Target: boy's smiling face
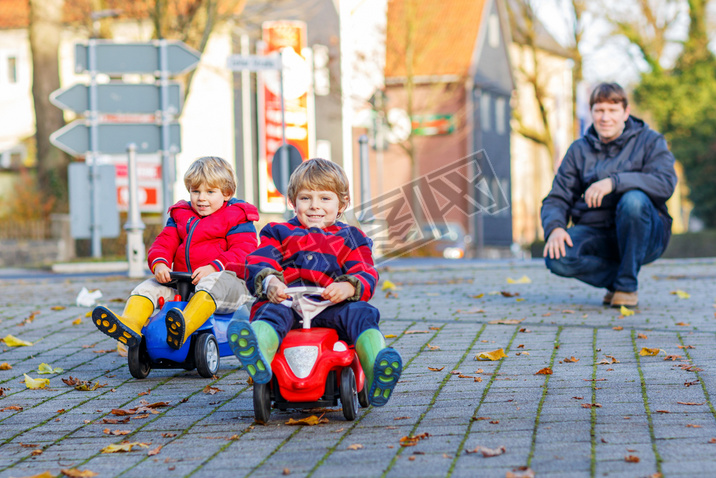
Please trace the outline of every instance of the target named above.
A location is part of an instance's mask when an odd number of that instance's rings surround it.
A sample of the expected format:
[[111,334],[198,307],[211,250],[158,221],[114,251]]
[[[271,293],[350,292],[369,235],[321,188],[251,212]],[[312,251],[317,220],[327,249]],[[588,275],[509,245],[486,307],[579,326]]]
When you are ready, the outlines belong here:
[[212,187],[205,184],[202,184],[196,187],[190,189],[191,207],[202,217],[210,215],[218,210],[223,206],[224,202],[229,200],[232,196],[223,194],[220,188]]
[[332,225],[336,222],[338,216],[346,208],[340,206],[340,202],[336,193],[331,191],[319,191],[303,189],[298,192],[294,206],[296,215],[300,223],[306,227],[317,227],[322,229]]

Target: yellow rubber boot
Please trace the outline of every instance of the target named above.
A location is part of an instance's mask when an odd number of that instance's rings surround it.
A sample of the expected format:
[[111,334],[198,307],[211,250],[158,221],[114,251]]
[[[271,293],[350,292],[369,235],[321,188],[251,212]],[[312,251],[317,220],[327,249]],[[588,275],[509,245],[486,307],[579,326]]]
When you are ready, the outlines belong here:
[[130,347],[138,345],[142,338],[141,330],[151,315],[154,310],[154,305],[151,300],[146,297],[139,295],[133,295],[128,298],[123,314],[119,316],[106,307],[102,306],[98,306],[93,310],[92,317],[93,322],[100,331]]
[[198,291],[192,297],[183,311],[176,308],[169,310],[166,315],[167,343],[170,347],[177,350],[181,348],[191,334],[204,324],[209,317],[216,311],[216,303],[210,294],[204,291]]

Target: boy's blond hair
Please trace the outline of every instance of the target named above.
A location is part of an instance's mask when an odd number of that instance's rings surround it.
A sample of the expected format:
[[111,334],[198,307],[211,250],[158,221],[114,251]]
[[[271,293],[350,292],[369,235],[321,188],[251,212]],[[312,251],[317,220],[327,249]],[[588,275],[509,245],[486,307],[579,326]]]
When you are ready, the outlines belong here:
[[208,156],[199,158],[192,163],[184,176],[184,182],[186,187],[189,191],[202,185],[203,184],[211,188],[216,188],[220,189],[223,195],[233,196],[236,189],[236,182],[233,171],[229,163],[220,157]]
[[301,163],[291,175],[289,179],[288,190],[288,198],[292,205],[296,205],[296,199],[298,194],[301,190],[322,191],[329,191],[333,192],[338,196],[340,209],[348,206],[350,199],[349,182],[346,174],[342,167],[330,161],[319,158],[314,158]]

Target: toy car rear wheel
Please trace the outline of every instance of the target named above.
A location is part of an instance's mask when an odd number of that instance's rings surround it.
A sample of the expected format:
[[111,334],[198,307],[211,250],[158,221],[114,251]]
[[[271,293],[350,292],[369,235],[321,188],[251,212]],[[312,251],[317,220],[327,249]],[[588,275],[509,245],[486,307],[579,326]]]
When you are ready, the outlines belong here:
[[129,369],[132,376],[137,379],[144,379],[149,375],[151,368],[150,358],[147,351],[145,341],[143,338],[138,345],[128,348],[127,356]]
[[260,384],[254,383],[253,394],[254,413],[256,422],[261,424],[265,424],[269,422],[271,411],[270,384]]
[[346,367],[341,371],[340,380],[340,384],[339,391],[343,414],[346,420],[351,421],[355,420],[357,414],[358,402],[358,395],[356,389],[355,375],[353,371],[350,367]]
[[220,358],[218,344],[213,334],[209,333],[205,333],[197,336],[194,352],[194,359],[198,373],[205,378],[210,378],[214,376],[219,369]]
[[358,393],[357,398],[358,396],[358,401],[361,407],[362,408],[366,408],[370,406],[369,400],[368,389],[368,383],[364,383],[363,389],[359,392]]

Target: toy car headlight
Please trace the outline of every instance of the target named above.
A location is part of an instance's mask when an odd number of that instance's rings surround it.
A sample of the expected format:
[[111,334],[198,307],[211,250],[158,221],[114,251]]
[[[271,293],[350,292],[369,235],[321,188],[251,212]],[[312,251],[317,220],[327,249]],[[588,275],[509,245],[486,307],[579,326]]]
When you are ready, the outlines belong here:
[[291,347],[284,350],[284,356],[289,366],[294,374],[297,378],[306,378],[310,373],[317,359],[319,350],[317,346],[298,346],[294,347]]
[[460,259],[464,256],[464,252],[461,248],[455,247],[446,247],[443,252],[443,257],[449,259]]

